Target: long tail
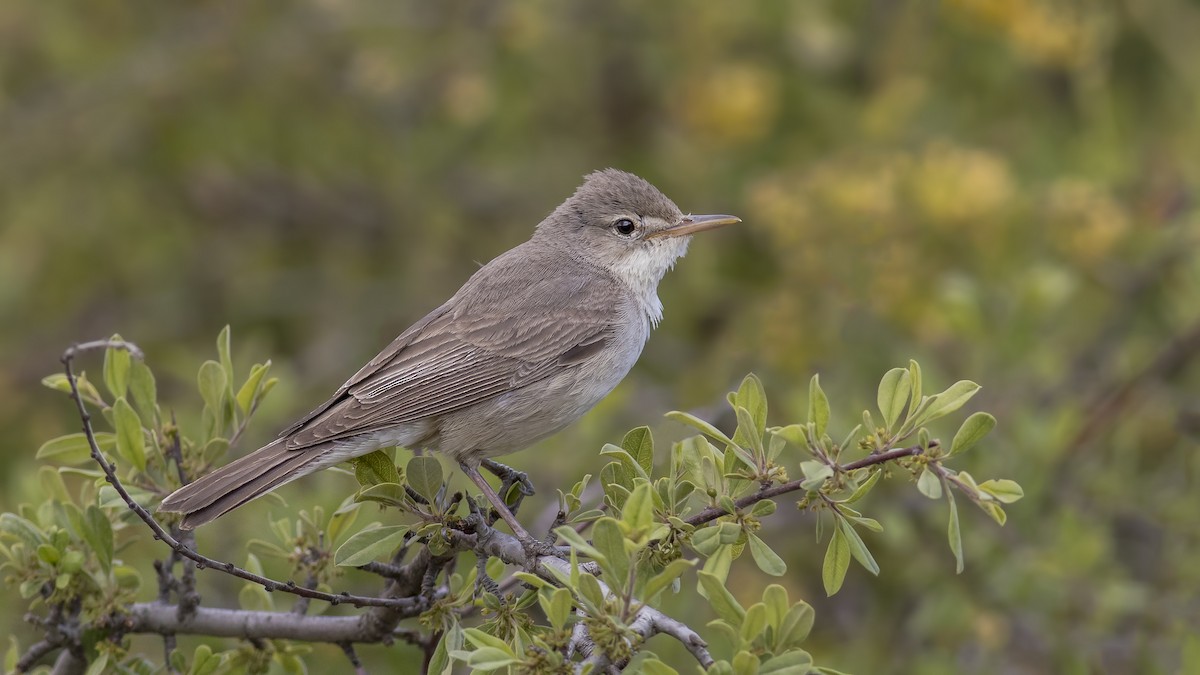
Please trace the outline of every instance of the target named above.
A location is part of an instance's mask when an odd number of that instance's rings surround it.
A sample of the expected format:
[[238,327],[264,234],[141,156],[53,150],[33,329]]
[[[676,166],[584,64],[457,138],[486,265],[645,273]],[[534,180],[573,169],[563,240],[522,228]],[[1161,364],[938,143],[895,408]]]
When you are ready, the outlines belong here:
[[179,489],[164,499],[157,510],[186,514],[180,527],[187,530],[209,522],[229,511],[263,495],[310,472],[330,448],[330,444],[322,444],[299,450],[289,450],[284,448],[284,439],[279,439],[210,473]]

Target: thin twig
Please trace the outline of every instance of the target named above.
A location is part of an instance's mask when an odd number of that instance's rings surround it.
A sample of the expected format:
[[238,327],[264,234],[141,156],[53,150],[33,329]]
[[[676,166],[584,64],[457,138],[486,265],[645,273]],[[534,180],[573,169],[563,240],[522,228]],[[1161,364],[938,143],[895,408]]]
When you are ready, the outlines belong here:
[[47,639],[43,639],[31,645],[27,651],[19,658],[16,664],[16,671],[20,673],[27,672],[43,657],[61,646],[58,642],[52,641]]
[[77,380],[72,367],[73,359],[80,353],[91,350],[108,348],[125,349],[138,358],[142,356],[141,350],[131,343],[111,340],[101,340],[76,345],[67,349],[62,358],[66,375],[83,425],[83,431],[89,443],[93,459],[100,465],[108,481],[127,505],[153,532],[155,538],[161,540],[182,556],[195,562],[200,567],[210,567],[242,579],[261,585],[268,591],[280,591],[336,604],[346,603],[358,607],[366,606],[395,608],[407,611],[415,610],[421,601],[413,598],[390,598],[354,595],[348,593],[332,594],[301,587],[291,580],[283,582],[250,572],[231,563],[211,558],[203,555],[182,543],[165,530],[151,514],[131,497],[116,475],[115,468],[103,455],[95,439],[90,416],[79,393]]
[[[844,473],[923,453],[922,446],[916,445],[874,454],[844,465],[835,465],[835,471]],[[762,489],[738,499],[734,503],[737,510],[751,506],[759,501],[802,489],[802,485],[808,479],[799,479]],[[689,525],[697,526],[730,514],[722,508],[713,506],[705,509],[685,519]],[[929,448],[938,447],[938,441],[930,441]]]

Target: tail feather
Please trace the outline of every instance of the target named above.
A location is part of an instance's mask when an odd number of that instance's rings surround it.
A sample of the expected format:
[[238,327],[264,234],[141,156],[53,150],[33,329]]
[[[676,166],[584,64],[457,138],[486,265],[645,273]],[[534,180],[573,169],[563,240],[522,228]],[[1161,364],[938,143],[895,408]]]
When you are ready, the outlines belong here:
[[317,461],[330,449],[328,443],[297,450],[286,450],[282,438],[258,450],[217,469],[182,487],[164,499],[157,510],[186,514],[180,528],[187,530],[204,524],[309,472],[309,465]]

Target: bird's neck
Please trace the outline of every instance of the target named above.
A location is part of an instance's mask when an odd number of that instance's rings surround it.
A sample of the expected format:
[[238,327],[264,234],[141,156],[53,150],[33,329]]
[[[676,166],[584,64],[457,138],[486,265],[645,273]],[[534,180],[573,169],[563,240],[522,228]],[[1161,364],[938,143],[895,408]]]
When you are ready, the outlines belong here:
[[681,239],[664,241],[660,246],[670,247],[657,250],[642,248],[628,254],[613,263],[610,269],[613,275],[631,291],[640,308],[644,311],[652,327],[656,327],[663,318],[663,306],[657,294],[657,288],[663,277],[674,265],[675,261],[686,253],[687,239]]

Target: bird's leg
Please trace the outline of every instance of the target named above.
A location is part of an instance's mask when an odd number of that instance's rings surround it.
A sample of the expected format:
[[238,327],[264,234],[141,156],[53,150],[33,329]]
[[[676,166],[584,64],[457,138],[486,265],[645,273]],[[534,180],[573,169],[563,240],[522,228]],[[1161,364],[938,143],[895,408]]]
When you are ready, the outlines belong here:
[[535,494],[534,487],[527,474],[490,459],[481,460],[481,466],[503,481],[499,494],[502,499],[506,499],[513,486],[518,486],[518,492],[515,502],[510,508],[510,512],[515,515],[526,496],[531,496]]
[[477,465],[472,465],[465,462],[460,462],[460,467],[467,476],[482,492],[499,515],[507,524],[528,553],[535,555],[556,555],[554,547],[536,539],[523,528],[501,498],[480,473]]

